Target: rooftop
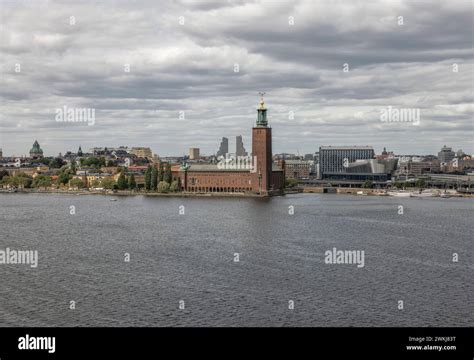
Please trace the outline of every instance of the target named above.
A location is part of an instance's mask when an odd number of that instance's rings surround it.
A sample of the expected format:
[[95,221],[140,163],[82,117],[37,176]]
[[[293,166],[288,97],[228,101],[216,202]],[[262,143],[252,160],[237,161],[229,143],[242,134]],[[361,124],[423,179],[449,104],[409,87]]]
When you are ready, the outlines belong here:
[[373,147],[371,146],[320,146],[320,149],[323,150],[373,150]]

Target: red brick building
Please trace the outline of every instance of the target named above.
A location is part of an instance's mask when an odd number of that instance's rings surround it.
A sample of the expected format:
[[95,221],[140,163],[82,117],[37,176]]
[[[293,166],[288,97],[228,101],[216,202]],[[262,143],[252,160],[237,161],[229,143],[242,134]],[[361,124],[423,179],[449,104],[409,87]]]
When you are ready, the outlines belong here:
[[244,161],[237,160],[232,163],[226,163],[223,158],[219,164],[194,164],[181,166],[178,175],[180,178],[183,191],[196,192],[223,192],[227,193],[244,192],[254,193],[266,196],[282,193],[285,183],[284,168],[274,164],[272,158],[272,136],[271,129],[268,125],[266,113],[267,111],[263,98],[257,110],[258,114],[256,125],[252,130],[252,155],[248,157],[241,157]]

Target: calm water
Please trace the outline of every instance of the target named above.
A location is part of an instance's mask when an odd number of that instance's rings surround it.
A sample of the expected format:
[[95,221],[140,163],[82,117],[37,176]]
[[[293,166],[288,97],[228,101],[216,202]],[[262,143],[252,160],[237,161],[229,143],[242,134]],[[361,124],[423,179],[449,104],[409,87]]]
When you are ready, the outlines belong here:
[[[0,194],[0,249],[39,250],[39,263],[36,269],[23,265],[0,265],[0,326],[373,326],[472,326],[474,322],[474,290],[473,199],[404,199],[342,195],[301,194],[269,199],[233,199],[118,197],[116,202],[109,201],[110,197],[39,194]],[[341,250],[365,250],[365,266],[324,264],[324,252],[334,247]],[[459,263],[452,263],[453,252],[459,253]],[[295,310],[288,310],[289,299],[295,301]],[[185,206],[185,215],[178,215],[179,205]],[[288,215],[289,205],[295,206],[295,215]],[[69,310],[70,300],[76,301],[76,310]],[[404,215],[398,215],[398,205],[404,205]],[[184,300],[185,310],[178,310],[179,300]],[[398,300],[404,300],[404,310],[398,310]],[[70,215],[70,205],[76,206],[76,215]],[[124,262],[124,253],[130,253],[130,262]],[[240,261],[234,263],[234,253],[239,253]]]

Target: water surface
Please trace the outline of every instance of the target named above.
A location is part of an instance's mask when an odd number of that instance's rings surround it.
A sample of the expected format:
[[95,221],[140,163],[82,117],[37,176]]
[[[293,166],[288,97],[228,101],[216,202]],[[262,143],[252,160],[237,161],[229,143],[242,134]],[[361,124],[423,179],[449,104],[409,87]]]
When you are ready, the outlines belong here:
[[[20,194],[0,194],[0,249],[39,250],[39,263],[36,269],[23,265],[0,265],[0,326],[472,326],[474,322],[474,288],[473,201],[469,199],[402,199],[382,197],[358,197],[350,195],[300,194],[268,199],[244,198],[205,198],[115,197],[117,201],[98,195]],[[365,266],[324,264],[324,252],[333,248],[344,250],[365,250]],[[452,262],[453,253],[459,253],[459,263]],[[70,300],[76,301],[76,310],[69,310]],[[404,300],[404,310],[398,310],[398,300]],[[130,253],[130,262],[124,262],[124,253]],[[295,309],[288,309],[289,300],[294,300]],[[180,299],[184,301],[184,311],[178,308]],[[76,215],[70,215],[70,206],[75,206]],[[289,206],[294,206],[294,215],[289,215]],[[399,205],[403,205],[403,215],[399,215]],[[185,215],[178,214],[183,204]],[[240,261],[234,262],[236,252]]]

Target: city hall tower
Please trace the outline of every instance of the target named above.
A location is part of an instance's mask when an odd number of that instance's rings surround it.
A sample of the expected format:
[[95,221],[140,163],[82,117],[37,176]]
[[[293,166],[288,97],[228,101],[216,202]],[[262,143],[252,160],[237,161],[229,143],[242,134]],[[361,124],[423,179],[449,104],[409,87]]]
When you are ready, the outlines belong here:
[[256,159],[255,186],[257,191],[262,194],[267,194],[272,187],[272,136],[271,129],[268,125],[267,116],[267,110],[263,98],[263,93],[257,110],[257,117],[256,126],[252,128],[252,156]]

